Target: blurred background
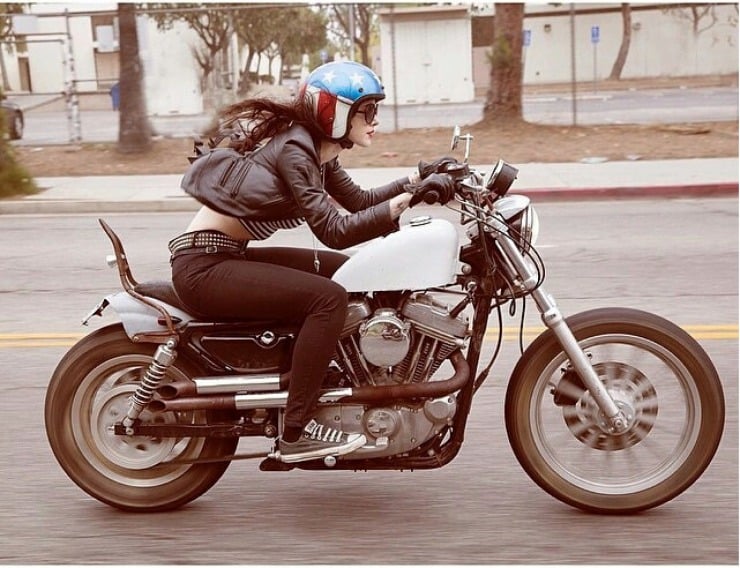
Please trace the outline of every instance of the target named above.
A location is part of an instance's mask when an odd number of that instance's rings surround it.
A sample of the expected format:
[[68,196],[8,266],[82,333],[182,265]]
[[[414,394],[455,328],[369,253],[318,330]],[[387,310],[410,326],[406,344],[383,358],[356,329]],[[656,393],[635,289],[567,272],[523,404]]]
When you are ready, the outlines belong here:
[[[344,58],[359,61],[373,68],[381,76],[387,91],[386,105],[403,105],[483,102],[488,111],[509,104],[502,95],[516,102],[523,88],[573,83],[598,90],[620,81],[657,80],[684,77],[737,76],[738,67],[738,4],[608,4],[583,3],[513,4],[471,3],[403,4],[346,3],[330,4],[272,3],[154,3],[142,4],[33,2],[0,4],[0,67],[2,91],[23,109],[62,100],[73,120],[81,101],[84,108],[111,108],[153,116],[202,115],[251,93],[291,95],[302,77],[322,62]],[[513,71],[511,61],[522,62]]]

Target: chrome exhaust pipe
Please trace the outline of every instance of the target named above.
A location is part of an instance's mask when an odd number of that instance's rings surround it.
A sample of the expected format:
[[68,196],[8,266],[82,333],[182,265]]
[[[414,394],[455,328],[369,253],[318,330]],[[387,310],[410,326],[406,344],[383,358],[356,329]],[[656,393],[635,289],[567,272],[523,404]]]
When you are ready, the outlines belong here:
[[450,355],[449,359],[455,371],[452,377],[446,380],[373,387],[369,386],[354,387],[349,396],[340,400],[341,403],[365,404],[377,403],[388,400],[399,400],[425,398],[437,398],[449,395],[463,388],[470,378],[470,371],[469,366],[461,351],[457,350]]
[[[207,410],[245,410],[271,408],[285,408],[288,396],[288,391],[273,392],[249,394],[238,394],[231,396],[204,396],[186,397],[167,400],[156,399],[149,403],[148,409],[153,412],[180,411]],[[351,395],[351,389],[334,389],[321,392],[319,403],[332,403]]]
[[182,381],[165,384],[158,388],[157,392],[162,399],[168,400],[183,397],[205,395],[237,393],[242,391],[253,392],[271,392],[287,388],[287,378],[277,374],[263,374],[259,375],[207,376],[194,378],[190,381]]
[[[322,391],[318,402],[333,403],[370,404],[384,401],[425,398],[437,398],[448,395],[463,388],[470,378],[470,371],[467,361],[459,350],[452,353],[449,359],[455,371],[452,377],[447,380],[386,386],[366,386]],[[147,408],[154,412],[228,409],[233,410],[245,410],[267,408],[285,408],[288,395],[287,390],[274,389],[270,392],[261,392],[223,396],[187,396],[176,398],[166,398],[161,395],[161,389],[173,386],[186,385],[190,388],[195,389],[198,380],[205,387],[207,383],[211,388],[226,388],[221,386],[217,387],[215,379],[238,379],[239,390],[248,390],[251,379],[258,379],[266,376],[250,375],[235,377],[205,377],[196,379],[191,383],[172,383],[161,387],[157,390],[161,397],[150,402]],[[272,376],[274,382],[266,381],[265,387],[277,383],[279,388],[280,376]]]

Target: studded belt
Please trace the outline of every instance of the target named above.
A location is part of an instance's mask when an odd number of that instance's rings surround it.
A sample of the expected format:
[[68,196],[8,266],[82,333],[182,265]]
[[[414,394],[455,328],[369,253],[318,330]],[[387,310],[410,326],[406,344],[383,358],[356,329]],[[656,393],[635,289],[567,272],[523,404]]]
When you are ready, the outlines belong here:
[[236,240],[218,231],[196,231],[181,235],[171,240],[168,245],[169,250],[173,256],[178,253],[186,252],[191,253],[201,253],[214,254],[220,252],[242,253],[246,250],[249,240]]

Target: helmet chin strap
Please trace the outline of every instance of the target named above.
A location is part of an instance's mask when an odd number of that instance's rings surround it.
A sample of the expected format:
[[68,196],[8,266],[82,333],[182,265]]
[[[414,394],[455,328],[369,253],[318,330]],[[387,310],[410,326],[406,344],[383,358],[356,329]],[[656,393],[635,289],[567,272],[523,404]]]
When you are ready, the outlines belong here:
[[345,149],[351,149],[354,145],[354,143],[350,141],[347,137],[341,138],[338,142],[344,150]]

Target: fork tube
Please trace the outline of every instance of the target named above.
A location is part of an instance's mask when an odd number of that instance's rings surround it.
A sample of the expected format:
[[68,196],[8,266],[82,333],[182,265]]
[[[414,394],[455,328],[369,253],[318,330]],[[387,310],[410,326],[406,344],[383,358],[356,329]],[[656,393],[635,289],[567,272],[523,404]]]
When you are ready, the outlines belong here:
[[511,261],[520,277],[520,285],[525,289],[529,290],[539,309],[543,322],[555,335],[579,376],[593,397],[599,408],[609,419],[613,428],[617,431],[623,431],[626,427],[626,422],[623,415],[594,370],[587,356],[579,346],[578,342],[552,297],[546,292],[542,286],[536,287],[538,280],[536,273],[513,241],[505,235],[495,240],[507,258]]
[[541,287],[532,291],[532,295],[539,308],[543,323],[554,333],[563,349],[569,358],[573,366],[601,410],[611,421],[614,428],[619,431],[625,426],[621,413],[593,368],[588,358],[580,347],[577,340],[567,324],[563,316],[552,297]]

